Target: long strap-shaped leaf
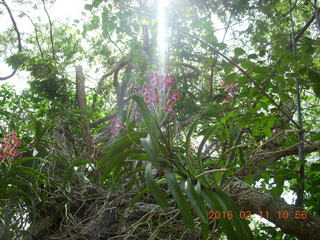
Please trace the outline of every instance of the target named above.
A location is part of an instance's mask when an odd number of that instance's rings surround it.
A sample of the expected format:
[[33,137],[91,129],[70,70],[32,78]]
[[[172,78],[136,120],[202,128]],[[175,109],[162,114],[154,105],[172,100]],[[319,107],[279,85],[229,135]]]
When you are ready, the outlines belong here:
[[149,162],[146,167],[145,172],[145,176],[147,184],[152,194],[155,199],[160,205],[165,211],[168,207],[168,203],[166,198],[164,194],[156,182],[152,174],[152,164],[153,163]]
[[159,133],[160,135],[159,129],[155,120],[151,114],[143,100],[140,96],[135,95],[131,97],[137,104],[139,108],[141,114],[148,130],[149,135],[148,138],[142,141],[144,147],[150,159],[153,163],[155,167],[159,168],[160,167],[159,163],[160,147],[158,140]]
[[232,199],[223,192],[219,190],[216,190],[216,194],[219,195],[220,198],[226,206],[227,208],[233,212],[235,216],[232,220],[232,222],[237,232],[244,234],[242,235],[246,237],[246,239],[253,239],[253,236],[251,231],[246,220],[242,219],[240,219],[240,211],[238,207],[235,204]]
[[128,150],[122,153],[118,154],[108,154],[104,157],[107,159],[106,163],[106,167],[104,168],[103,173],[100,179],[101,182],[105,181],[110,173],[113,171],[115,172],[117,168],[122,167],[123,164],[126,159],[130,156],[139,152],[139,150],[131,149],[133,150]]
[[135,95],[131,97],[137,104],[139,108],[141,114],[146,125],[148,129],[148,131],[153,142],[158,142],[159,130],[157,124],[155,120],[151,114],[143,100],[140,96]]
[[173,173],[169,172],[166,176],[169,189],[173,196],[179,208],[183,219],[189,228],[193,230],[194,228],[193,216],[191,211],[189,207],[185,196],[184,196],[182,191],[178,183],[177,182]]
[[232,211],[233,217],[230,219],[219,218],[224,232],[230,240],[244,239],[249,240],[253,239],[253,236],[247,223],[245,220],[240,219],[239,215],[239,211],[236,206],[228,196],[221,191],[216,189],[215,190],[211,190],[204,188],[202,195],[215,211],[224,212]]
[[[224,211],[229,211],[221,205],[219,200],[215,193],[205,189],[205,190],[202,191],[202,194],[204,198],[210,205],[214,211],[219,211],[220,213]],[[219,224],[220,222],[223,230],[229,240],[238,240],[237,235],[230,220],[229,220],[222,218],[220,219],[219,220]]]
[[105,165],[108,160],[109,162],[110,157],[116,154],[119,154],[120,151],[129,146],[133,144],[139,144],[140,142],[141,137],[145,137],[146,135],[145,133],[141,132],[132,132],[119,138],[113,142],[107,145],[104,149],[104,151],[107,151],[107,154],[102,157],[98,162],[96,166],[98,168],[100,168]]
[[208,221],[207,211],[204,203],[203,200],[202,196],[199,196],[197,192],[196,192],[190,179],[189,179],[185,181],[185,191],[187,196],[190,201],[190,202],[196,213],[200,218],[202,222],[207,223]]

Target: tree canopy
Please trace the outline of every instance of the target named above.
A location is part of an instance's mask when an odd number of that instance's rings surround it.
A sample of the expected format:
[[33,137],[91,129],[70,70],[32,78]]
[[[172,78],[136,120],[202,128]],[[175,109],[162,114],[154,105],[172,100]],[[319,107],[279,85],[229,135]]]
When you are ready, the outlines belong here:
[[[295,239],[316,240],[320,231],[320,164],[318,155],[320,148],[320,47],[320,11],[317,0],[217,0],[213,1],[175,0],[86,0],[81,17],[73,21],[61,21],[52,17],[51,7],[56,3],[51,0],[0,0],[0,18],[11,24],[0,31],[0,58],[12,71],[8,74],[0,70],[0,211],[0,239],[258,239]],[[15,87],[27,77],[28,87],[19,93],[6,81],[17,78]],[[28,75],[18,75],[22,71]]]

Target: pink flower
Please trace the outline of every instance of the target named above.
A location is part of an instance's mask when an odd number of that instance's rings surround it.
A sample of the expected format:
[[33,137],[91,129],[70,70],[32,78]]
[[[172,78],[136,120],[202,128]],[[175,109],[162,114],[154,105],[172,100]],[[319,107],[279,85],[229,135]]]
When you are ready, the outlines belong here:
[[158,104],[160,101],[158,93],[156,91],[152,91],[150,95],[150,102],[154,104]]
[[233,84],[225,85],[224,81],[222,81],[220,86],[222,87],[220,88],[226,89],[224,90],[232,92],[237,88],[236,84]]
[[180,98],[179,92],[176,90],[170,90],[169,92],[170,87],[174,84],[175,80],[173,76],[169,74],[167,75],[160,74],[156,73],[150,73],[149,76],[149,81],[147,85],[144,85],[141,91],[141,94],[146,104],[158,104],[164,102],[168,95],[168,99],[167,102],[164,107],[165,112],[172,113],[174,113],[174,108],[173,104]]
[[174,108],[174,107],[170,102],[169,100],[165,105],[165,112],[172,114],[173,114],[175,113]]
[[149,82],[151,87],[156,88],[160,87],[159,86],[160,81],[162,78],[162,76],[156,73],[150,73],[149,78]]
[[16,149],[20,144],[20,142],[17,136],[16,132],[12,132],[14,131],[10,132],[6,135],[4,137],[2,141],[0,151],[1,149],[0,156],[0,161],[6,160],[10,162],[14,161],[14,158],[18,156],[21,153]]
[[223,103],[221,106],[226,109],[227,107],[228,109],[228,104],[227,103]]
[[169,97],[169,100],[173,101],[171,102],[173,103],[179,99],[180,97],[178,90],[170,90],[169,95],[170,93]]
[[160,98],[158,92],[156,90],[152,89],[148,86],[144,86],[142,90],[142,95],[144,99],[147,104],[158,104],[160,102]]
[[232,94],[229,93],[225,95],[226,99],[229,101],[233,99],[233,98]]
[[142,95],[144,99],[147,103],[148,104],[152,103],[151,102],[151,91],[149,87],[150,86],[147,86],[145,85],[142,90]]
[[175,80],[172,75],[168,75],[166,76],[165,77],[165,88],[168,88],[174,84]]

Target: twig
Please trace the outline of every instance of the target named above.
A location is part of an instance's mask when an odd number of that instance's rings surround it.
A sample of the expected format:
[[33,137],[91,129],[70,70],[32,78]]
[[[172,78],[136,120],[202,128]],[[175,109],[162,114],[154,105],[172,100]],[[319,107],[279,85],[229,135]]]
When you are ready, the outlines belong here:
[[51,19],[46,7],[44,0],[42,0],[44,11],[45,11],[48,18],[49,24],[49,29],[50,39],[52,51],[52,55],[54,61],[55,58],[55,50],[54,46],[53,33],[53,28]]
[[197,179],[205,175],[211,174],[212,173],[221,172],[225,172],[229,170],[229,169],[224,168],[222,169],[214,169],[204,172],[200,174],[195,177]]
[[[304,158],[305,160],[304,153],[304,135],[303,131],[299,131],[301,132],[298,132],[298,139],[299,143],[298,150],[298,156],[299,160],[302,164],[300,166],[300,175],[301,183],[297,191],[297,198],[295,204],[297,206],[302,206],[303,199],[304,193],[305,170],[305,165],[303,164]],[[299,81],[296,76],[294,78],[296,91],[297,111],[297,117],[298,122],[302,129],[302,114],[301,107],[300,90],[300,86]],[[295,55],[297,54],[297,50],[295,38],[294,33],[294,21],[292,12],[293,10],[291,6],[291,0],[289,0],[290,7],[290,11],[291,33],[291,37],[293,49],[293,54]],[[317,15],[317,13],[315,10],[315,15]]]
[[222,53],[210,44],[204,41],[197,37],[183,31],[180,31],[183,33],[191,38],[192,38],[200,42],[208,47],[214,52],[229,62],[233,65],[250,81],[263,95],[287,117],[292,123],[296,128],[300,129],[301,127],[300,125],[293,120],[291,116],[286,113],[274,100],[273,98],[269,96],[269,95],[254,79],[248,72],[241,67],[233,60],[228,57],[224,54]]
[[285,132],[283,129],[282,131],[273,137],[269,139],[265,142],[263,143],[254,150],[252,151],[251,155],[255,155],[253,154],[262,148],[262,147],[268,144],[279,137],[283,135]]
[[115,67],[110,71],[102,76],[99,80],[98,82],[97,89],[93,97],[93,101],[91,107],[91,112],[93,112],[95,108],[95,105],[97,100],[97,96],[101,93],[102,89],[102,85],[105,79],[126,66],[128,62],[126,59],[126,57],[122,57]]
[[[2,0],[1,4],[4,5],[8,12],[12,23],[14,27],[14,29],[17,35],[18,43],[18,53],[22,51],[21,36],[20,32],[19,31],[15,20],[11,11],[9,7],[5,1],[6,0]],[[0,77],[0,81],[6,80],[9,79],[14,76],[17,71],[17,67],[15,67],[12,73],[9,75],[5,77]]]

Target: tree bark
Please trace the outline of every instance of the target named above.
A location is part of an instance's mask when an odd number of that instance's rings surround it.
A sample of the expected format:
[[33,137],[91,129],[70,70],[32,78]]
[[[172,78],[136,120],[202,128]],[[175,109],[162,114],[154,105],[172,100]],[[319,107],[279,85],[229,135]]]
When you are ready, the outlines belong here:
[[79,108],[82,111],[80,115],[80,119],[82,126],[82,130],[84,145],[84,149],[82,154],[82,158],[85,159],[90,159],[91,156],[93,151],[92,148],[92,137],[90,133],[90,129],[88,120],[87,119],[87,112],[88,112],[86,100],[85,85],[85,80],[82,68],[79,64],[76,68],[76,88],[77,100]]
[[[270,195],[256,188],[254,188],[242,181],[234,177],[226,186],[224,190],[236,203],[243,211],[249,211],[253,214],[261,214],[264,218],[273,223],[280,228],[283,233],[289,234],[297,237],[302,240],[319,240],[320,226],[320,218],[308,214],[306,218],[302,219],[298,211],[304,211],[301,208],[288,204],[282,199],[275,199]],[[288,218],[279,217],[279,212],[281,216],[286,210],[289,215]]]

